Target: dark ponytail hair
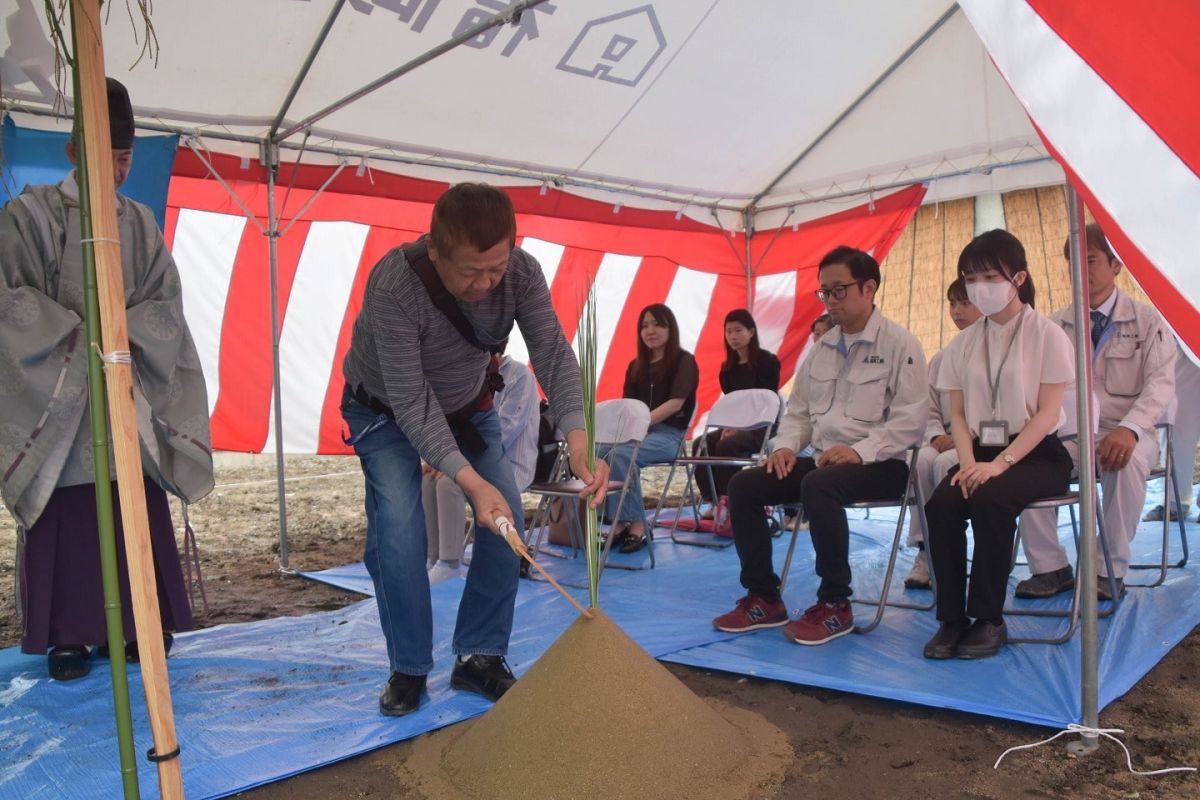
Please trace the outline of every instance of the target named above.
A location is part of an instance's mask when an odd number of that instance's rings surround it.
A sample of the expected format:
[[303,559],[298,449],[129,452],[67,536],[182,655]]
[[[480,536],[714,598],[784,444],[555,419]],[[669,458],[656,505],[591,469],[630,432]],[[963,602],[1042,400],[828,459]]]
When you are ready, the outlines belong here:
[[1035,307],[1035,289],[1032,276],[1029,272],[1024,247],[1014,235],[1002,229],[993,229],[977,236],[964,248],[959,257],[957,271],[959,277],[994,270],[1011,281],[1018,272],[1026,272],[1026,280],[1016,289],[1020,300],[1031,307]]
[[[747,309],[741,308],[729,311],[724,320],[724,325],[731,323],[737,323],[753,332],[748,345],[748,363],[754,365],[757,361],[760,349],[757,327],[752,315]],[[720,371],[725,372],[734,368],[738,365],[738,354],[729,344],[723,333],[723,340],[726,356],[725,360],[721,366]]]

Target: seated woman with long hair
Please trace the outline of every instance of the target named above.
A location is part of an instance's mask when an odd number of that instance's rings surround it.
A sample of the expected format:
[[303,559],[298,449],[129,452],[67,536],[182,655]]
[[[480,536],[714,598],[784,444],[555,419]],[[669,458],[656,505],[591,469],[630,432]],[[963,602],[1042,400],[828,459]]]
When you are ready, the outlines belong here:
[[[645,307],[639,316],[639,330],[637,336],[637,356],[627,367],[622,397],[642,400],[650,409],[650,428],[637,453],[636,467],[672,461],[677,455],[695,408],[698,370],[694,356],[680,347],[678,324],[672,311],[663,303]],[[644,507],[639,472],[635,470],[621,507],[617,509],[617,498],[611,495],[605,506],[605,515],[614,525],[614,546],[624,553],[635,552],[646,545]],[[614,480],[621,480],[629,466],[633,448],[623,444],[612,454],[611,471]],[[597,457],[606,457],[610,449],[599,445]]]
[[[723,393],[727,394],[735,391],[756,388],[778,391],[780,375],[780,362],[774,354],[760,348],[756,323],[747,309],[734,309],[726,315],[724,323],[724,341],[726,357],[720,368],[719,381]],[[752,455],[761,449],[766,430],[741,431],[728,429],[710,431],[706,437],[706,455],[738,458]],[[695,477],[700,493],[705,500],[711,503],[726,495],[728,480],[738,471],[737,467],[698,468]],[[693,455],[698,453],[701,440],[697,439],[693,446]]]

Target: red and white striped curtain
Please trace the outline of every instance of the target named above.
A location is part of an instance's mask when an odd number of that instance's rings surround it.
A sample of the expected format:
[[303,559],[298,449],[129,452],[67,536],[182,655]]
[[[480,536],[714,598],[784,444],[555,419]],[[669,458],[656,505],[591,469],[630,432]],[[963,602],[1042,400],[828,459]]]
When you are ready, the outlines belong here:
[[1200,82],[1200,49],[1196,45],[1200,21],[1200,3],[1191,0],[1151,3],[1070,3],[1059,0],[1027,0],[1023,2],[959,1],[996,65],[1115,248],[1166,320],[1195,354],[1200,352],[1200,104],[1194,99]]
[[[599,398],[619,397],[624,371],[635,352],[638,312],[650,303],[667,302],[679,320],[682,347],[695,353],[701,372],[696,425],[719,394],[718,369],[723,357],[723,319],[728,310],[748,306],[744,237],[667,212],[620,208],[560,193],[510,189],[518,212],[519,244],[540,261],[568,341],[576,337],[582,300],[593,286],[599,311]],[[433,199],[443,189],[412,180],[413,201],[329,191],[316,200],[278,242],[278,292],[284,448],[288,453],[348,453],[340,438],[341,365],[369,271],[389,249],[416,238],[428,225]],[[183,279],[186,317],[198,347],[208,385],[214,448],[251,452],[274,451],[268,251],[266,238],[215,181],[177,174],[171,183],[166,233]],[[753,309],[763,347],[780,354],[786,382],[807,339],[809,326],[822,309],[814,296],[817,262],[830,248],[843,243],[874,252],[880,261],[915,211],[925,190],[917,185],[860,207],[753,237]],[[231,185],[265,228],[266,187],[256,180],[231,181]],[[513,358],[528,360],[524,343],[516,334],[508,347]],[[310,190],[294,190],[287,207],[298,208],[312,195]]]

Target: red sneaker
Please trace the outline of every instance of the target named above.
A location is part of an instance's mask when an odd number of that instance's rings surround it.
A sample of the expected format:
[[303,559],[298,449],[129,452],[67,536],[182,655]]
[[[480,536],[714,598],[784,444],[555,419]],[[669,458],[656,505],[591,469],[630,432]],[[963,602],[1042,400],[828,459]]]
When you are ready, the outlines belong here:
[[835,603],[818,602],[785,627],[784,634],[795,643],[803,645],[820,645],[850,633],[854,630],[853,614],[849,602]]
[[735,609],[714,619],[713,624],[716,629],[727,632],[738,633],[767,628],[784,626],[788,624],[789,618],[786,605],[782,602],[771,603],[760,597],[748,594],[737,602]]

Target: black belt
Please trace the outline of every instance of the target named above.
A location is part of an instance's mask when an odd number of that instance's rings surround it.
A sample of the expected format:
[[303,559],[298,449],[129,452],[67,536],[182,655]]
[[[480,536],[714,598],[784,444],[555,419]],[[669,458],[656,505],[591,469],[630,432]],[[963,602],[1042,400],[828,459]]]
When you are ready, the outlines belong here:
[[[466,406],[446,416],[446,421],[459,444],[468,455],[475,457],[482,455],[487,450],[487,443],[470,419],[473,414],[493,407],[493,393],[503,388],[503,382],[498,374],[490,371],[479,396]],[[366,391],[362,384],[352,389],[348,383],[344,388],[343,397],[351,399],[372,412],[395,420],[395,413],[388,404]]]

